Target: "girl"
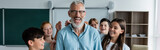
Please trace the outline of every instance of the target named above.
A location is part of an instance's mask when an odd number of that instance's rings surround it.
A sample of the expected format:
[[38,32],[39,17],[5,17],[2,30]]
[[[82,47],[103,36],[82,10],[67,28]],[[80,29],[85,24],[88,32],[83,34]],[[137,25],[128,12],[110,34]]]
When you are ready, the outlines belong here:
[[45,34],[44,39],[45,41],[44,46],[44,50],[54,50],[55,48],[55,44],[56,42],[52,36],[53,34],[53,29],[52,25],[48,22],[43,22],[41,26],[41,28],[44,32],[45,33],[44,36]]
[[91,18],[89,21],[89,25],[97,29],[98,31],[98,25],[99,27],[98,23],[98,20],[94,18]]
[[109,36],[104,38],[104,39],[102,43],[103,50],[130,50],[130,49],[125,43],[125,36],[126,28],[126,24],[125,20],[116,18],[117,19],[113,19],[111,23],[111,26],[109,30]]

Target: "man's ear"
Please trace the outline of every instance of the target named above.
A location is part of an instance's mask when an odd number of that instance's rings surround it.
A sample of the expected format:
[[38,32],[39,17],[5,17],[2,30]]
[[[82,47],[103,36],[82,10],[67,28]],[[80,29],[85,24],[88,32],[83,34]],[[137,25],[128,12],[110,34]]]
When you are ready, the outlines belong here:
[[123,34],[124,30],[121,30],[120,34]]
[[29,40],[28,43],[29,46],[33,46],[33,41],[31,40]]
[[69,18],[71,14],[70,10],[69,9],[68,14]]

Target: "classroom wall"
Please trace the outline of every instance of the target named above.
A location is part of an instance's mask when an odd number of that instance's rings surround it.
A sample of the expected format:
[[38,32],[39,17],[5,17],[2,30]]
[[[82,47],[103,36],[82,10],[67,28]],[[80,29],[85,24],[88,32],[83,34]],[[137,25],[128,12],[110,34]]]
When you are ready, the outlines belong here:
[[[114,11],[120,11],[118,10],[125,11],[149,11],[149,39],[148,43],[149,47],[149,50],[153,50],[152,43],[153,45],[152,34],[154,29],[153,25],[154,27],[154,1],[156,0],[110,0],[112,1],[116,4],[113,5],[115,5],[113,10],[109,11],[112,13]],[[41,9],[46,9],[48,8],[47,4],[48,6],[47,2],[50,0],[0,0],[0,8],[23,8],[34,9],[38,9],[36,8]],[[23,47],[17,46],[4,46],[0,45],[0,49],[3,50],[28,50],[26,46],[21,46]],[[87,1],[90,2],[88,1],[93,2],[93,4],[97,2],[96,0],[90,1],[92,0]],[[58,2],[65,1],[67,0],[58,0]],[[102,0],[103,3],[104,0]],[[52,0],[54,1],[56,0]],[[90,4],[92,4],[91,2]]]
[[159,33],[160,27],[160,21],[159,23],[160,19],[159,21],[160,17],[160,1],[158,0],[156,0],[157,4],[155,5],[157,6],[156,13],[156,22],[157,20],[156,24],[155,28],[156,26],[156,30],[154,34],[154,46],[155,48],[153,49],[160,50],[160,46],[159,48],[160,44],[159,41],[160,43],[160,31]]
[[23,8],[36,9],[40,9],[38,8],[43,9],[47,9],[48,7],[48,1],[50,0],[0,0],[0,8]]

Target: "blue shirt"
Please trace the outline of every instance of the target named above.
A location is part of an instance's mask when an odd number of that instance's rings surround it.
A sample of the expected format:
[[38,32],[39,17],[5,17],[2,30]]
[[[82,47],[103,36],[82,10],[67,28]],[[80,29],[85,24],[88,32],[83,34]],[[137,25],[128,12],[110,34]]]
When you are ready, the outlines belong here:
[[64,28],[58,32],[56,43],[56,50],[102,50],[101,41],[100,36],[97,30],[94,28],[86,24],[85,23],[85,27],[84,32],[83,32],[78,36],[77,36],[72,27],[70,23],[69,25]]
[[99,32],[101,39],[101,43],[105,37],[105,35],[109,35],[108,34],[104,34],[99,31]]
[[103,41],[105,34],[100,33],[102,34],[100,34],[101,39],[101,43]]

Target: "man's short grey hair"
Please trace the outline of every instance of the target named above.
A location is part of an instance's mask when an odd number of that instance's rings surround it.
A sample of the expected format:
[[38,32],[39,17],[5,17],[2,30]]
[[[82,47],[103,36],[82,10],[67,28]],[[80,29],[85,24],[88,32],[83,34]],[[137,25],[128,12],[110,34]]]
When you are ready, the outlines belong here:
[[70,5],[70,9],[72,5],[82,4],[84,7],[84,3],[80,1],[73,1]]

